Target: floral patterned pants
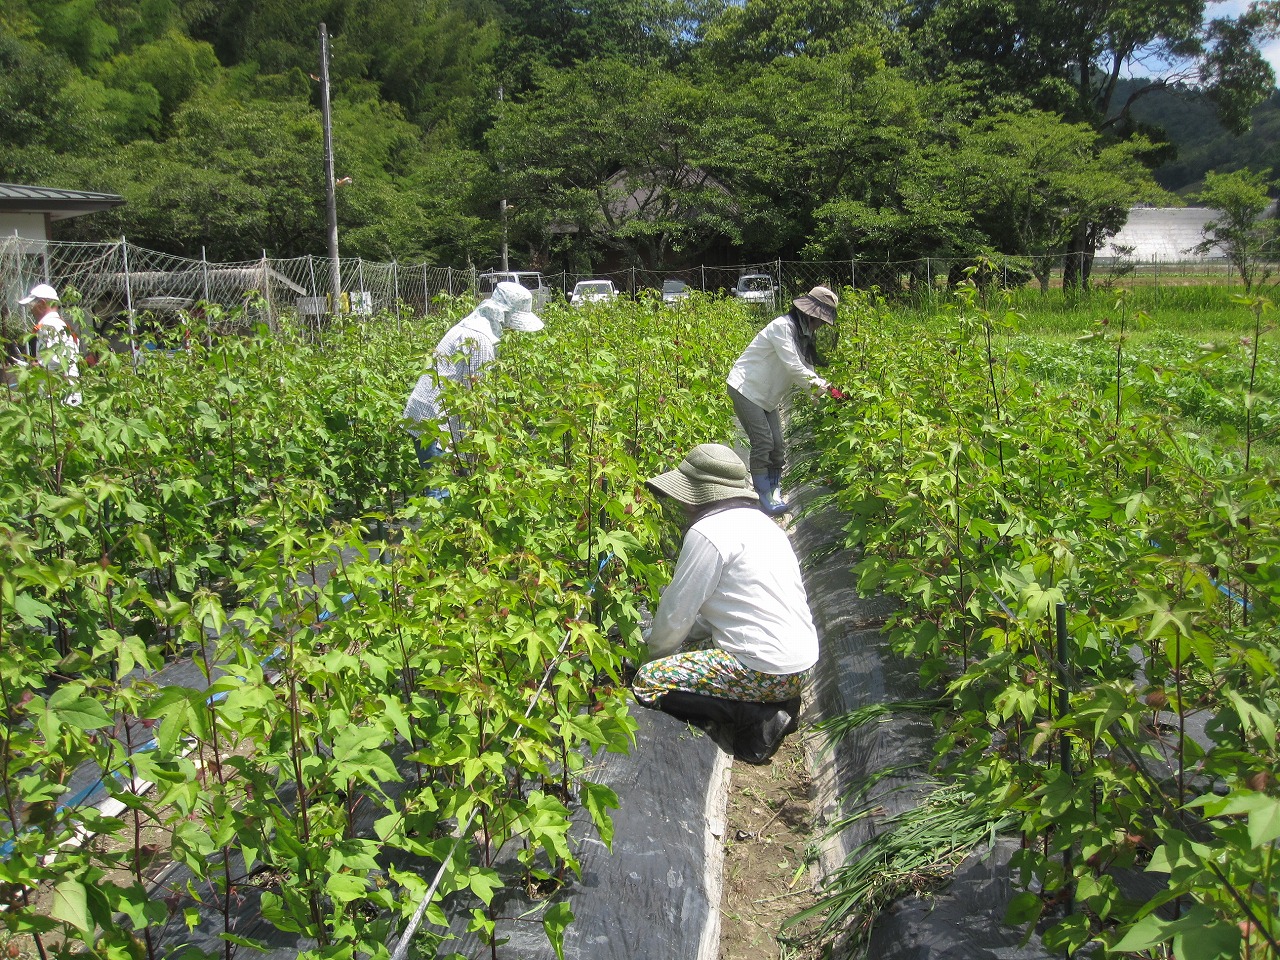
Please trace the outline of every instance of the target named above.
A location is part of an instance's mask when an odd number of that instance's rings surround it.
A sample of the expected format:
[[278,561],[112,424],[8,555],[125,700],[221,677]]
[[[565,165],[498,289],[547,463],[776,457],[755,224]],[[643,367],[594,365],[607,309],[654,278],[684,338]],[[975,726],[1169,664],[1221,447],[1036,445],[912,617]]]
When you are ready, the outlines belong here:
[[745,667],[732,655],[718,649],[697,649],[684,651],[646,663],[638,671],[632,685],[633,693],[641,704],[652,707],[663,694],[675,690],[714,696],[732,700],[767,703],[781,702],[800,695],[807,671],[781,675],[766,674]]

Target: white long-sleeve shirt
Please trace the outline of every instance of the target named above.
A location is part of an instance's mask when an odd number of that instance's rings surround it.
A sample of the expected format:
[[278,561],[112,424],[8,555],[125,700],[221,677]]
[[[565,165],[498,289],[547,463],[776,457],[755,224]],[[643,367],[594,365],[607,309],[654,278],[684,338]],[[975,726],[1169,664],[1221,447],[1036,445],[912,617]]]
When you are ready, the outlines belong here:
[[774,319],[757,334],[736,361],[726,382],[746,398],[766,411],[775,411],[794,387],[808,385],[825,390],[829,383],[805,364],[796,346],[789,314]]
[[717,511],[697,521],[686,534],[673,576],[661,599],[647,643],[651,660],[675,653],[696,625],[709,631],[713,645],[729,653],[749,669],[773,675],[796,673],[810,668],[818,659],[818,642],[797,559],[785,533],[755,505]]
[[79,355],[79,345],[73,334],[56,310],[50,310],[44,314],[35,326],[36,342],[36,352],[39,363],[46,369],[65,377],[70,388],[63,394],[62,401],[66,406],[79,406],[82,401],[81,393],[74,388],[79,375],[77,359]]

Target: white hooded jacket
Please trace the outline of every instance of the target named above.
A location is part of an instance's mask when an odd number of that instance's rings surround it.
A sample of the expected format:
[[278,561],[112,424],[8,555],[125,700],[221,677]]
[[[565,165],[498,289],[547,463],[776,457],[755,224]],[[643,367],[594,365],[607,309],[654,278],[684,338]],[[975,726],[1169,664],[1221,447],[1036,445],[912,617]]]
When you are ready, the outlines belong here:
[[[448,330],[433,350],[433,368],[419,378],[407,400],[402,419],[413,421],[441,420],[447,416],[440,402],[441,390],[440,384],[444,379],[465,384],[473,383],[481,376],[484,367],[496,359],[496,348],[504,329],[535,331],[541,329],[544,324],[531,312],[532,294],[517,283],[504,282],[499,284],[493,295],[481,303],[469,314]],[[413,435],[418,436],[421,431],[410,429]]]

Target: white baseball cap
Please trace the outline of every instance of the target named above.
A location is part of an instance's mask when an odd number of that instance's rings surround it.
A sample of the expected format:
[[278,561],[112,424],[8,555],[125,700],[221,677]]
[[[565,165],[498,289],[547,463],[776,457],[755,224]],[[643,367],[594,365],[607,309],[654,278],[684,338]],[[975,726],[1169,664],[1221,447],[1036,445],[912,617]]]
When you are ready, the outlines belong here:
[[30,291],[26,297],[19,300],[19,304],[23,305],[27,305],[36,300],[55,301],[59,301],[59,296],[57,292],[51,285],[42,283],[34,286]]

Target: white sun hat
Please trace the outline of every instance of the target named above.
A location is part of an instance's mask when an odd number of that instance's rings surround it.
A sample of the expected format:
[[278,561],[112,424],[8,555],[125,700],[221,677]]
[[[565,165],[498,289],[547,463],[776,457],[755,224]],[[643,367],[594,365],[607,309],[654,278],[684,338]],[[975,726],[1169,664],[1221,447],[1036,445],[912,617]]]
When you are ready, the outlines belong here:
[[49,284],[42,283],[34,286],[30,291],[27,296],[19,300],[19,304],[24,305],[28,305],[36,300],[40,300],[57,302],[60,298],[56,290]]
[[533,303],[533,294],[519,283],[504,281],[498,284],[490,298],[502,306],[505,312],[502,324],[508,329],[524,332],[535,332],[543,329],[545,323],[532,311]]

